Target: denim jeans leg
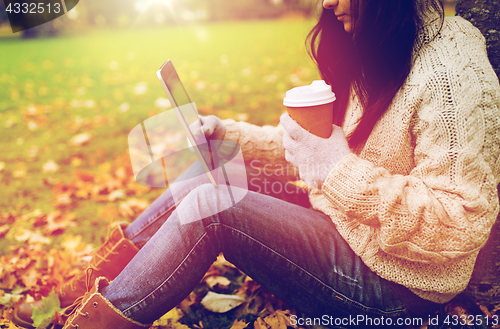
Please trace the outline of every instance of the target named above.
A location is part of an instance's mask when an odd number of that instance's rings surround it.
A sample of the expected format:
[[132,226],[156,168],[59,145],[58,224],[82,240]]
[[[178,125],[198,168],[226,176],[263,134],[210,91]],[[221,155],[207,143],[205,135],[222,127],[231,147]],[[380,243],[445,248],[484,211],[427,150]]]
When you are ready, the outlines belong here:
[[[388,282],[369,270],[338,233],[330,218],[322,213],[260,194],[248,192],[247,196],[233,207],[201,220],[182,225],[175,211],[132,261],[112,283],[103,291],[103,295],[127,316],[142,323],[148,323],[155,320],[177,304],[194,289],[221,250],[226,258],[270,291],[299,310],[314,316],[342,317],[359,314],[390,317],[403,316],[406,311],[402,303],[390,288]],[[217,204],[217,195],[211,186],[202,185],[188,194],[178,207],[188,207],[196,209],[207,209]]]
[[175,209],[177,204],[191,191],[197,187],[204,184],[210,183],[207,175],[203,174],[204,170],[200,162],[196,161],[180,176],[173,182],[177,187],[175,190],[176,195],[174,196],[171,188],[166,189],[158,198],[125,229],[124,233],[125,237],[133,242],[138,248],[142,248],[164,223]]
[[[188,169],[171,184],[175,184],[175,198],[171,188],[166,189],[153,203],[130,224],[124,231],[125,237],[131,240],[138,248],[142,248],[164,223],[175,209],[177,204],[187,195],[198,186],[210,183],[207,175],[203,174],[204,170],[200,162],[196,161]],[[281,177],[262,174],[263,170],[257,170],[251,166],[247,166],[247,170],[249,181],[249,190],[279,198],[289,202],[308,207],[310,206],[307,191],[281,179]]]

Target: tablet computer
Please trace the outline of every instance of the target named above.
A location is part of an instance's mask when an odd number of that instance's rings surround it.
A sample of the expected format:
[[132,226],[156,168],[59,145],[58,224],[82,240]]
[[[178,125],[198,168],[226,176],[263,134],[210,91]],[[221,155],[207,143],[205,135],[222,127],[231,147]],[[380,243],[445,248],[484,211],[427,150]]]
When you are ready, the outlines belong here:
[[[197,110],[191,101],[171,61],[167,60],[157,72],[157,75],[170,102],[173,107],[182,126],[187,135],[188,141],[202,165],[211,183],[216,187],[218,186],[217,182],[211,170],[216,169],[212,156],[209,143],[206,140],[204,134],[201,130],[202,123],[198,116]],[[200,144],[205,149],[203,153],[200,149]]]

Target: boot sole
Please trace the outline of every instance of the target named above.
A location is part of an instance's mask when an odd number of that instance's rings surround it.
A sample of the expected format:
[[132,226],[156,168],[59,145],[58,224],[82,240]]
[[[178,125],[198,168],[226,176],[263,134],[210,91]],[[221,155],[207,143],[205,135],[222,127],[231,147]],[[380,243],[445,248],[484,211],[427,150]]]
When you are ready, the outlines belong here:
[[27,329],[36,329],[33,325],[33,323],[30,323],[25,321],[21,319],[17,316],[17,312],[14,312],[14,315],[12,319],[12,322],[17,325]]

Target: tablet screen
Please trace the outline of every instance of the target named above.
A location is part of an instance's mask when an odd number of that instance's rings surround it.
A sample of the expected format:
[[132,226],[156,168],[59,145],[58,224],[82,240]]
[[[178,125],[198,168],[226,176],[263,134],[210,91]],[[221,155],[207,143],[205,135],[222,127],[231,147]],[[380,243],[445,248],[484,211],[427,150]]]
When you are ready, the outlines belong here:
[[190,99],[175,70],[171,61],[169,59],[157,72],[158,78],[163,82],[165,91],[177,114],[177,115],[188,135],[188,141],[194,149],[214,186],[218,186],[210,171],[215,169],[209,146],[201,129],[201,121],[199,120],[197,111]]

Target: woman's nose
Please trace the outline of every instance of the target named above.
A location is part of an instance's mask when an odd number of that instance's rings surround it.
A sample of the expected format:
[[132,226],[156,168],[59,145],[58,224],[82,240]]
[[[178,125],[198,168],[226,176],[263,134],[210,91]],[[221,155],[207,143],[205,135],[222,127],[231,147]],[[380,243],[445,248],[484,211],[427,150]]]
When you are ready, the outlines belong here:
[[338,0],[323,0],[323,7],[326,9],[332,9],[336,6],[338,5]]

